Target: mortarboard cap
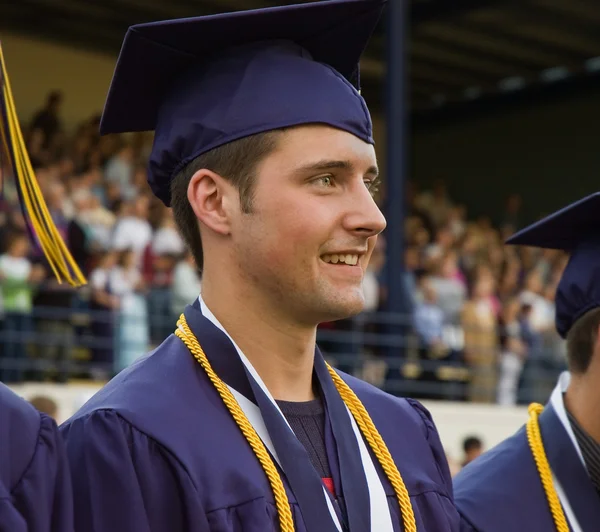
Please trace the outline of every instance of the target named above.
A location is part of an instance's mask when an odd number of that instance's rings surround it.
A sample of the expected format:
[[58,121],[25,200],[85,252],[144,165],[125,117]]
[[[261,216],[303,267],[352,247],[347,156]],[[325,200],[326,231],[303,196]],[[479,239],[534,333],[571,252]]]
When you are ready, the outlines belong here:
[[154,143],[149,163],[149,183],[156,196],[169,206],[171,180],[185,165],[202,153],[245,136],[280,128],[311,123],[323,123],[349,132],[373,144],[371,118],[359,90],[359,60],[379,19],[386,0],[332,0],[143,24],[130,27],[124,39],[107,98],[100,126],[101,134],[154,130]]
[[556,328],[561,337],[565,338],[572,325],[584,314],[600,305],[600,193],[594,193],[517,232],[507,240],[508,244],[520,245],[550,249],[562,250],[570,253],[570,258],[557,288],[555,301],[556,313]]

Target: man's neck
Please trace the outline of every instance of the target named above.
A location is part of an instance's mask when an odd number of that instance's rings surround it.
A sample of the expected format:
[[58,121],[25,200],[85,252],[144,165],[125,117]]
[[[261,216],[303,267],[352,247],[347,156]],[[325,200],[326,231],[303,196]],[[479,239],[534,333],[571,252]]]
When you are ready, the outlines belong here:
[[600,389],[596,376],[588,372],[584,374],[572,374],[570,383],[565,396],[565,401],[566,407],[582,428],[598,443],[600,443],[600,418],[597,413],[600,408]]
[[301,327],[286,320],[282,314],[264,304],[259,304],[253,299],[241,294],[235,294],[232,285],[224,289],[215,284],[204,281],[202,288],[202,300],[236,343],[258,373],[272,396],[277,400],[299,402],[315,399],[312,383],[316,337],[316,326],[312,328]]

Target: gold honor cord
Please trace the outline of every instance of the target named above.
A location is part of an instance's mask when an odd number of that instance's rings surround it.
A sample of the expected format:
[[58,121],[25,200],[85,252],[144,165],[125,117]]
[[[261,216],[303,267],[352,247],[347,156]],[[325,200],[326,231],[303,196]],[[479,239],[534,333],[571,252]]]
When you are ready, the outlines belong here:
[[529,406],[528,412],[530,416],[526,426],[527,438],[543,487],[556,528],[557,532],[569,532],[570,530],[559,499],[553,484],[551,469],[544,448],[539,423],[539,416],[543,410],[543,405],[534,403]]
[[[184,314],[179,319],[175,333],[183,342],[202,367],[224,402],[258,459],[270,483],[278,512],[281,532],[291,532],[295,530],[289,502],[281,478],[273,461],[265,446],[227,386],[215,373],[197,339],[188,326]],[[401,511],[405,532],[417,532],[416,522],[409,495],[401,476],[386,445],[364,406],[352,390],[328,364],[328,370],[340,395],[352,414],[363,435],[377,458],[394,489]]]
[[53,221],[44,199],[29,158],[19,123],[13,98],[3,53],[0,45],[0,96],[2,100],[0,106],[6,114],[4,117],[0,116],[0,147],[14,164],[13,171],[27,217],[40,246],[54,274],[59,282],[65,281],[74,286],[79,286],[87,283],[84,276],[69,251]]

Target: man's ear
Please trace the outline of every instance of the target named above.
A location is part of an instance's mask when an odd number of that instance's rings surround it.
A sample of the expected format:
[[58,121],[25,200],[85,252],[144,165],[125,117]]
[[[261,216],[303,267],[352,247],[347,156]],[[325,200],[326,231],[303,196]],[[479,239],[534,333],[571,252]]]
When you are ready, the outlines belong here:
[[233,186],[218,174],[206,169],[201,169],[193,175],[188,186],[187,193],[188,200],[196,216],[200,222],[217,233],[224,235],[229,234],[230,230],[232,210],[237,197]]

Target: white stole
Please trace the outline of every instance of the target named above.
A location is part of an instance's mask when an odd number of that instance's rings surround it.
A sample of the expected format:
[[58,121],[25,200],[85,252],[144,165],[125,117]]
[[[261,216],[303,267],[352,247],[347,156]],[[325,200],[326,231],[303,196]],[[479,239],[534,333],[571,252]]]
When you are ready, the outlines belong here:
[[[392,518],[383,485],[358,427],[347,407],[346,408],[359,447],[361,460],[367,481],[370,501],[370,508],[371,532],[393,532]],[[244,413],[271,454],[280,466],[280,462],[258,406],[253,403],[232,387],[228,386],[230,390],[238,402]],[[199,300],[203,316],[224,332],[233,344],[245,367],[269,400],[275,407],[290,430],[293,432],[287,420],[257,372],[245,355],[206,305],[200,295]],[[329,511],[338,531],[342,532],[342,528],[334,508],[324,486],[323,487],[323,494],[326,500]]]

